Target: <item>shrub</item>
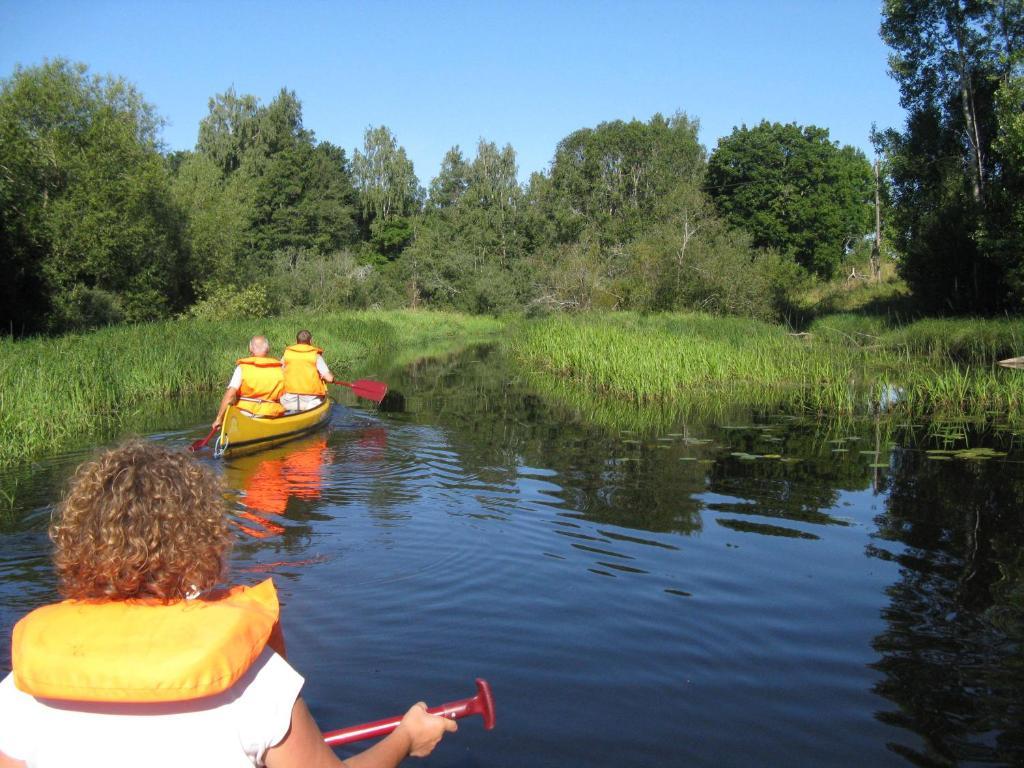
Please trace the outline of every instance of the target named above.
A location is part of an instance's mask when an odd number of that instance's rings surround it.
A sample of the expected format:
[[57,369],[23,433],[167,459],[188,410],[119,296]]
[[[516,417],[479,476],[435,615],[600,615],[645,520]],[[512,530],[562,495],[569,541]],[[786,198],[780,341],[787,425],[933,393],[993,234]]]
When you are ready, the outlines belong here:
[[189,317],[204,320],[221,320],[263,318],[271,315],[273,306],[265,286],[257,283],[244,287],[239,287],[228,284],[212,283],[203,287],[200,292],[201,298],[185,313]]

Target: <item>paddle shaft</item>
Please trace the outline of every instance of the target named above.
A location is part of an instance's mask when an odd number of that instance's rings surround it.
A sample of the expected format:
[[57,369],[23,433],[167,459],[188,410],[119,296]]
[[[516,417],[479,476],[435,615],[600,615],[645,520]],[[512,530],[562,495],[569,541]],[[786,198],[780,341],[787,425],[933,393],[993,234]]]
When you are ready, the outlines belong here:
[[[494,727],[495,721],[493,698],[488,684],[485,680],[477,679],[476,683],[478,692],[476,696],[428,708],[428,713],[452,719],[459,719],[476,714],[483,715],[485,729],[489,730]],[[398,716],[333,731],[324,735],[324,740],[331,748],[367,739],[382,737],[394,731],[401,722],[402,717]]]

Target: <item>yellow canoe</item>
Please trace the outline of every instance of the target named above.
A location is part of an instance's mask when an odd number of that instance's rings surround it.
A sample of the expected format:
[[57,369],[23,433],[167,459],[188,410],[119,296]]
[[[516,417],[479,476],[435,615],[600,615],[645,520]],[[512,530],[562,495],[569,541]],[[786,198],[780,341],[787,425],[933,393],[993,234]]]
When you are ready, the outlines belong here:
[[234,406],[229,407],[214,449],[214,456],[236,456],[261,450],[293,439],[318,428],[328,420],[332,403],[331,398],[325,398],[324,402],[316,408],[298,413],[271,418],[255,418]]

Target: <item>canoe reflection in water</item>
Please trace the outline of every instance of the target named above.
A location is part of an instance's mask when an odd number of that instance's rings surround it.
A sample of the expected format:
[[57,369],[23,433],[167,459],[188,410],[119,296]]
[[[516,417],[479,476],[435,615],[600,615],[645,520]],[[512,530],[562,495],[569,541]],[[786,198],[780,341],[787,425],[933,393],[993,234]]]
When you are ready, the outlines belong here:
[[[261,539],[285,534],[284,521],[291,499],[313,502],[320,500],[324,487],[326,469],[335,463],[335,451],[343,446],[328,447],[327,435],[315,435],[258,453],[236,457],[225,464],[225,483],[237,496],[232,522],[240,531],[252,537]],[[351,449],[349,457],[357,463],[376,462],[384,459],[387,445],[387,430],[375,426],[352,434],[353,441],[344,445]]]
[[325,436],[320,435],[256,454],[238,457],[225,467],[225,479],[229,487],[239,491],[238,503],[242,509],[236,509],[232,522],[244,533],[255,538],[263,538],[283,534],[285,528],[273,518],[284,518],[290,498],[315,501],[321,497],[325,464],[330,462],[330,453]]

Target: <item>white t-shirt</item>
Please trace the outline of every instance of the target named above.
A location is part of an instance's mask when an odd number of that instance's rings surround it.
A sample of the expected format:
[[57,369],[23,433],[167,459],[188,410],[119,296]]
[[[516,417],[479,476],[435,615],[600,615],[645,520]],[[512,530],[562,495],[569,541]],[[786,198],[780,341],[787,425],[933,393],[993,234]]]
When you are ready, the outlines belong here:
[[225,692],[195,701],[139,705],[95,704],[38,699],[17,689],[10,674],[0,684],[0,751],[9,757],[26,762],[32,768],[76,766],[113,768],[145,766],[155,768],[232,768],[249,768],[263,765],[267,749],[280,743],[290,728],[291,710],[305,680],[283,659],[268,647],[239,681]]

